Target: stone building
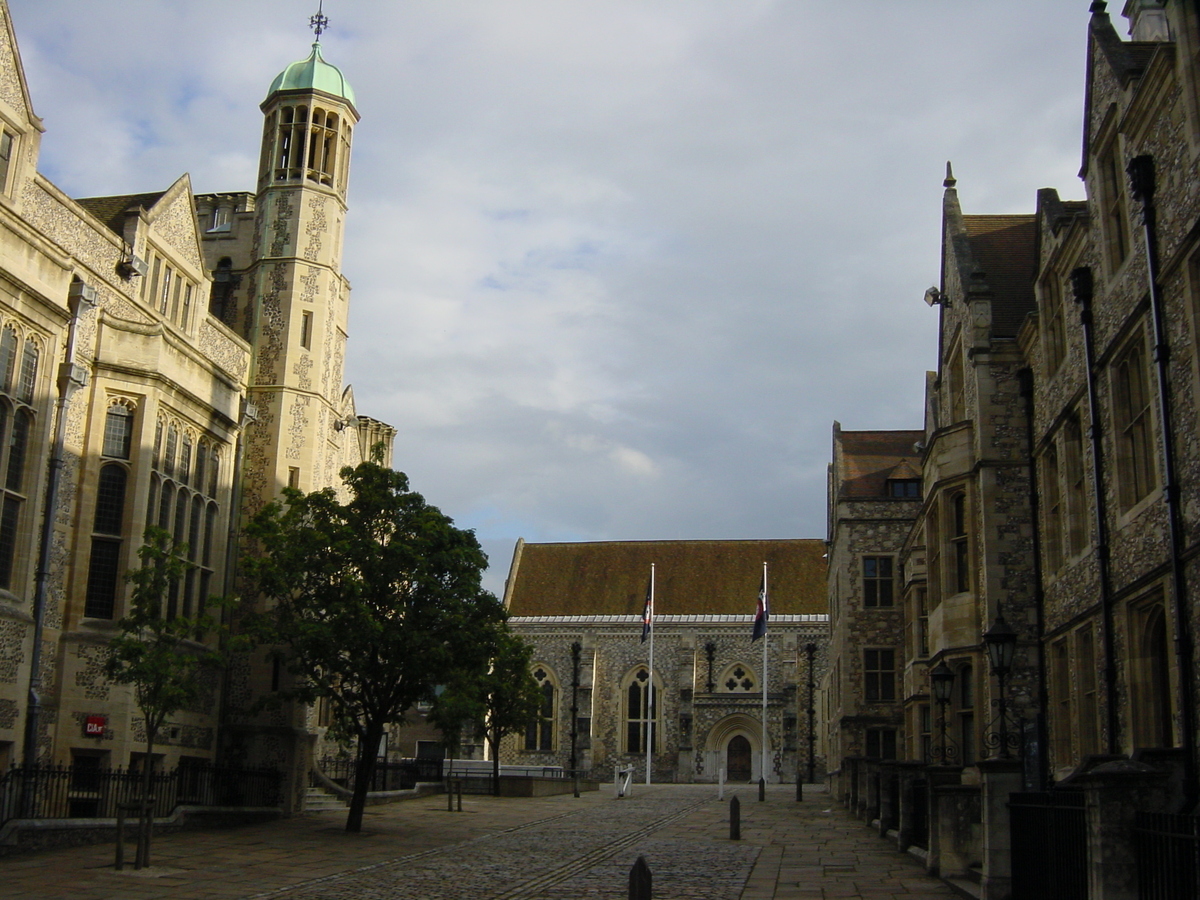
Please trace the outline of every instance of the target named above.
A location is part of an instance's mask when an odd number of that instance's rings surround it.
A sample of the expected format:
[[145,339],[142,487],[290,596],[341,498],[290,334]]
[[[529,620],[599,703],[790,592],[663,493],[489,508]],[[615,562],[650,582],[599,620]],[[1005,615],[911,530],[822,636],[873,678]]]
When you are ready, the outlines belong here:
[[[1200,451],[1194,438],[1200,425],[1200,319],[1200,208],[1195,171],[1200,144],[1200,17],[1192,4],[1131,2],[1125,8],[1133,40],[1123,42],[1101,4],[1094,6],[1089,28],[1082,170],[1087,203],[1063,203],[1053,189],[1039,192],[1038,315],[1022,333],[1034,376],[1035,433],[1040,481],[1048,727],[1048,775],[1059,780],[1096,753],[1129,755],[1141,750],[1177,748],[1195,799],[1196,668],[1191,647],[1196,624],[1200,573],[1194,558],[1200,531]],[[1149,260],[1153,251],[1158,278],[1151,290]]]
[[901,603],[900,552],[921,503],[920,443],[925,433],[918,431],[844,431],[835,421],[828,493],[828,587],[830,626],[830,650],[825,689],[826,707],[821,718],[830,762],[830,783],[835,793],[845,792],[842,761],[850,758],[897,759],[903,729],[904,617]]
[[[716,781],[723,767],[732,783],[759,780],[763,755],[763,641],[752,642],[752,626],[765,561],[770,618],[767,633],[766,781],[785,782],[824,776],[825,754],[815,727],[828,640],[825,546],[820,540],[743,541],[671,541],[541,544],[518,542],[504,596],[512,628],[535,646],[533,674],[545,691],[542,718],[524,734],[508,738],[502,749],[503,763],[589,769],[599,778],[611,778],[614,769],[633,767],[636,781],[645,780],[646,740],[653,740],[651,780],[670,782]],[[642,616],[653,564],[655,576],[653,706],[649,704],[649,643],[642,643]]]
[[[339,267],[351,138],[358,116],[349,87],[318,51],[284,71],[267,92],[258,192],[194,196],[187,174],[162,191],[73,200],[37,171],[43,124],[34,112],[6,1],[0,0],[0,425],[4,487],[0,507],[0,767],[25,760],[112,766],[138,764],[144,751],[144,727],[127,689],[107,683],[102,673],[105,646],[128,607],[124,573],[136,564],[144,528],[156,524],[190,547],[191,570],[163,601],[166,616],[195,614],[210,596],[230,591],[238,522],[287,483],[308,491],[332,483],[341,464],[359,460],[376,439],[390,446],[392,428],[355,414],[352,396],[342,383],[348,289]],[[247,658],[233,674],[229,693],[215,676],[203,702],[172,717],[155,748],[156,763],[168,765],[213,760],[220,750],[220,708],[237,710],[272,677]],[[312,723],[306,710],[290,710],[286,721],[261,723],[225,745],[250,762],[295,765],[294,743],[311,741]]]
[[[1200,180],[1200,9],[1194,3],[1128,0],[1123,10],[1132,40],[1121,39],[1102,2],[1092,2],[1087,37],[1082,176],[1087,200],[1063,201],[1054,189],[1041,190],[1033,216],[963,216],[950,172],[945,182],[942,285],[926,295],[939,309],[939,370],[928,381],[922,474],[924,502],[902,553],[908,648],[903,762],[858,765],[841,798],[906,844],[922,846],[929,866],[946,877],[978,878],[984,898],[1022,896],[1022,878],[1083,882],[1092,898],[1145,896],[1159,890],[1190,896],[1200,889],[1194,870],[1158,864],[1138,848],[1194,834],[1197,804],[1197,671],[1193,645],[1200,612],[1200,445]],[[1015,634],[1015,652],[1003,693],[980,640],[1001,614]],[[932,670],[954,677],[947,701],[928,734],[924,724]],[[1022,839],[1042,826],[1055,829],[1056,853]],[[1039,811],[1052,806],[1080,810],[1047,826]],[[1169,814],[1149,829],[1141,813]],[[1172,887],[1151,887],[1163,878],[1184,878]],[[1013,714],[1000,728],[1000,703]]]

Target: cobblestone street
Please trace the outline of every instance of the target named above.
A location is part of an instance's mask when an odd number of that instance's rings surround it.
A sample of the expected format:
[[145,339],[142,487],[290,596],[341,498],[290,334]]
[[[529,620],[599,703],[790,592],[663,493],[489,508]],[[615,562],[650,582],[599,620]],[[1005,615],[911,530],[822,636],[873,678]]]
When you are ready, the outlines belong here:
[[448,812],[441,796],[368,809],[362,835],[343,833],[344,813],[330,812],[277,823],[221,831],[178,833],[157,838],[152,868],[141,873],[113,871],[111,845],[52,851],[0,860],[6,897],[86,900],[158,898],[244,898],[248,900],[469,900],[571,900],[627,897],[628,869],[641,854],[653,873],[655,898],[678,900],[767,900],[771,898],[852,898],[926,900],[956,896],[946,885],[925,875],[915,862],[840,810],[829,810],[826,794],[811,791],[797,804],[792,786],[774,787],[761,804],[753,788],[741,788],[742,841],[729,841],[728,802],[718,803],[714,786],[636,786],[632,798],[614,800],[611,787],[584,795],[531,799],[465,798],[463,813]]

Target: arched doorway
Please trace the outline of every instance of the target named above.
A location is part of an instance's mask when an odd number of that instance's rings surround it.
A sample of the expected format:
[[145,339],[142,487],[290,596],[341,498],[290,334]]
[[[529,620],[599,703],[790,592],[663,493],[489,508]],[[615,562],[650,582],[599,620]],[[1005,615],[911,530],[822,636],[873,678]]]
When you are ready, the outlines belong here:
[[726,749],[726,761],[727,779],[730,783],[739,782],[749,782],[752,777],[752,750],[750,742],[744,735],[738,734],[731,738]]

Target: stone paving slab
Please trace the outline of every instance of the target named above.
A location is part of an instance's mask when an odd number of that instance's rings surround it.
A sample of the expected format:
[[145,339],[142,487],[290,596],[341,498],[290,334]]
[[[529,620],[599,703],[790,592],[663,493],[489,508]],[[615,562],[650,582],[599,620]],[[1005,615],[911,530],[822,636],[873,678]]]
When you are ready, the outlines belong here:
[[769,787],[766,802],[758,802],[755,789],[740,789],[742,841],[729,841],[728,799],[719,803],[713,786],[636,786],[632,798],[614,799],[611,790],[543,798],[467,797],[462,813],[448,812],[441,797],[368,808],[361,835],[344,833],[344,810],[221,831],[175,833],[155,839],[153,868],[141,873],[112,871],[112,845],[51,851],[0,859],[0,896],[36,900],[155,900],[360,900],[610,900],[627,897],[628,871],[639,855],[646,857],[654,879],[654,897],[678,900],[812,900],[940,900],[958,897],[945,883],[925,875],[915,862],[840,809],[829,809],[825,793],[806,789],[804,802],[795,802],[793,786]]

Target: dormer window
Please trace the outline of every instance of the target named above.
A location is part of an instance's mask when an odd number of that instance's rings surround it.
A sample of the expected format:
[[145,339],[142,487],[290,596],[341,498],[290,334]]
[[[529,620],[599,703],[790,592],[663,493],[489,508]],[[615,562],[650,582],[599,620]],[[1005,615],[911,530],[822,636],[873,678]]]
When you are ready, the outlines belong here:
[[912,478],[903,478],[901,479],[889,479],[887,483],[887,493],[889,497],[900,499],[919,499],[921,495],[921,484],[920,479]]

